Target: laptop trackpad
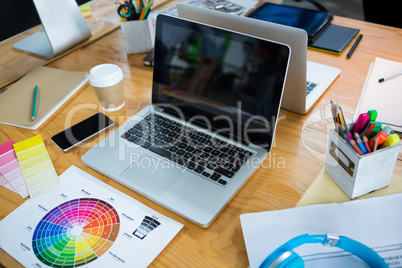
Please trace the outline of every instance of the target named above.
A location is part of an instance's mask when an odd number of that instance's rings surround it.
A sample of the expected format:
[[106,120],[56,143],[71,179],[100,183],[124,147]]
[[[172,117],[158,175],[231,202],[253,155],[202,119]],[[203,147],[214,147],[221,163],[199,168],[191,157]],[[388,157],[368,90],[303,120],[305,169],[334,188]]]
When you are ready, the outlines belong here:
[[165,192],[182,174],[180,170],[175,168],[173,162],[170,162],[162,158],[156,158],[150,155],[143,155],[138,159],[134,160],[132,164],[124,171],[119,175],[130,183],[129,184],[138,186],[151,193],[155,195],[159,196]]

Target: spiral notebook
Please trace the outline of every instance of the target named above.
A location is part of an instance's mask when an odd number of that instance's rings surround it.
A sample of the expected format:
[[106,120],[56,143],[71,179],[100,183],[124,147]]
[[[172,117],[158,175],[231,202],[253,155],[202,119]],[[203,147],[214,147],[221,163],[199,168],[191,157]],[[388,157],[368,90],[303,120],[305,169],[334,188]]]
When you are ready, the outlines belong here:
[[[34,69],[0,95],[0,123],[32,130],[36,129],[42,124],[64,103],[88,81],[88,74],[85,72],[78,72],[66,71],[43,66]],[[34,121],[31,120],[34,95],[34,89],[36,85],[39,87],[39,92],[37,104],[36,117]]]

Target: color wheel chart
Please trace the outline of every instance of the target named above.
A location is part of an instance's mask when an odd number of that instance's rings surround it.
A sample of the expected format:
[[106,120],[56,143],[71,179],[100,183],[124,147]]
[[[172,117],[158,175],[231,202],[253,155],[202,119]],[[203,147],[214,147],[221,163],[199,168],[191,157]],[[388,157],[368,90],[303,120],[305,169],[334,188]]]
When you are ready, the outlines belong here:
[[120,225],[120,220],[117,211],[108,203],[99,199],[91,198],[81,198],[68,201],[54,208],[43,217],[37,226],[33,235],[32,244],[34,253],[41,262],[52,267],[76,267],[84,265],[97,259],[109,250],[118,236]]

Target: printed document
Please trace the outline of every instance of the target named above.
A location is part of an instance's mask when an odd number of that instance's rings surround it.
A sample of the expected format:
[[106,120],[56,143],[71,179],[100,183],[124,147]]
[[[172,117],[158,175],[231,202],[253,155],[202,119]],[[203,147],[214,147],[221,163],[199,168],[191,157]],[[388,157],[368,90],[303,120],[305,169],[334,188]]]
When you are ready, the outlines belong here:
[[[324,234],[331,233],[346,236],[368,246],[378,253],[388,264],[392,268],[402,267],[402,215],[401,211],[402,203],[402,193],[388,196],[338,203],[315,205],[275,211],[246,214],[240,216],[250,267],[258,267],[269,254],[289,240],[303,234]],[[304,260],[306,268],[313,267],[368,267],[365,263],[350,253],[336,247],[330,247],[319,244],[305,244],[293,250]]]
[[77,168],[72,166],[60,176],[61,187],[28,200],[7,216],[0,223],[0,247],[26,267],[147,267],[184,226],[156,212]]

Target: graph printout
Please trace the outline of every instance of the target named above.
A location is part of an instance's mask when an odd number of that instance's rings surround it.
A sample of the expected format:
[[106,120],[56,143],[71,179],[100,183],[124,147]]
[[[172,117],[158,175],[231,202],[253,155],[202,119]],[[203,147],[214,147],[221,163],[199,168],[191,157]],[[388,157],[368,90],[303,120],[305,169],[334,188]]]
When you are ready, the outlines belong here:
[[0,247],[26,267],[147,267],[182,228],[182,224],[176,222],[158,213],[73,166],[59,177],[62,186],[55,190],[41,195],[27,201],[0,222]]
[[0,145],[0,184],[8,189],[13,191],[19,194],[22,198],[26,198],[29,195],[21,169],[16,155],[13,146],[14,142],[10,139],[9,141]]
[[30,196],[33,197],[52,190],[59,187],[60,185],[58,177],[41,136],[42,135],[36,135],[36,136],[14,144],[14,149],[21,167],[21,168]]

